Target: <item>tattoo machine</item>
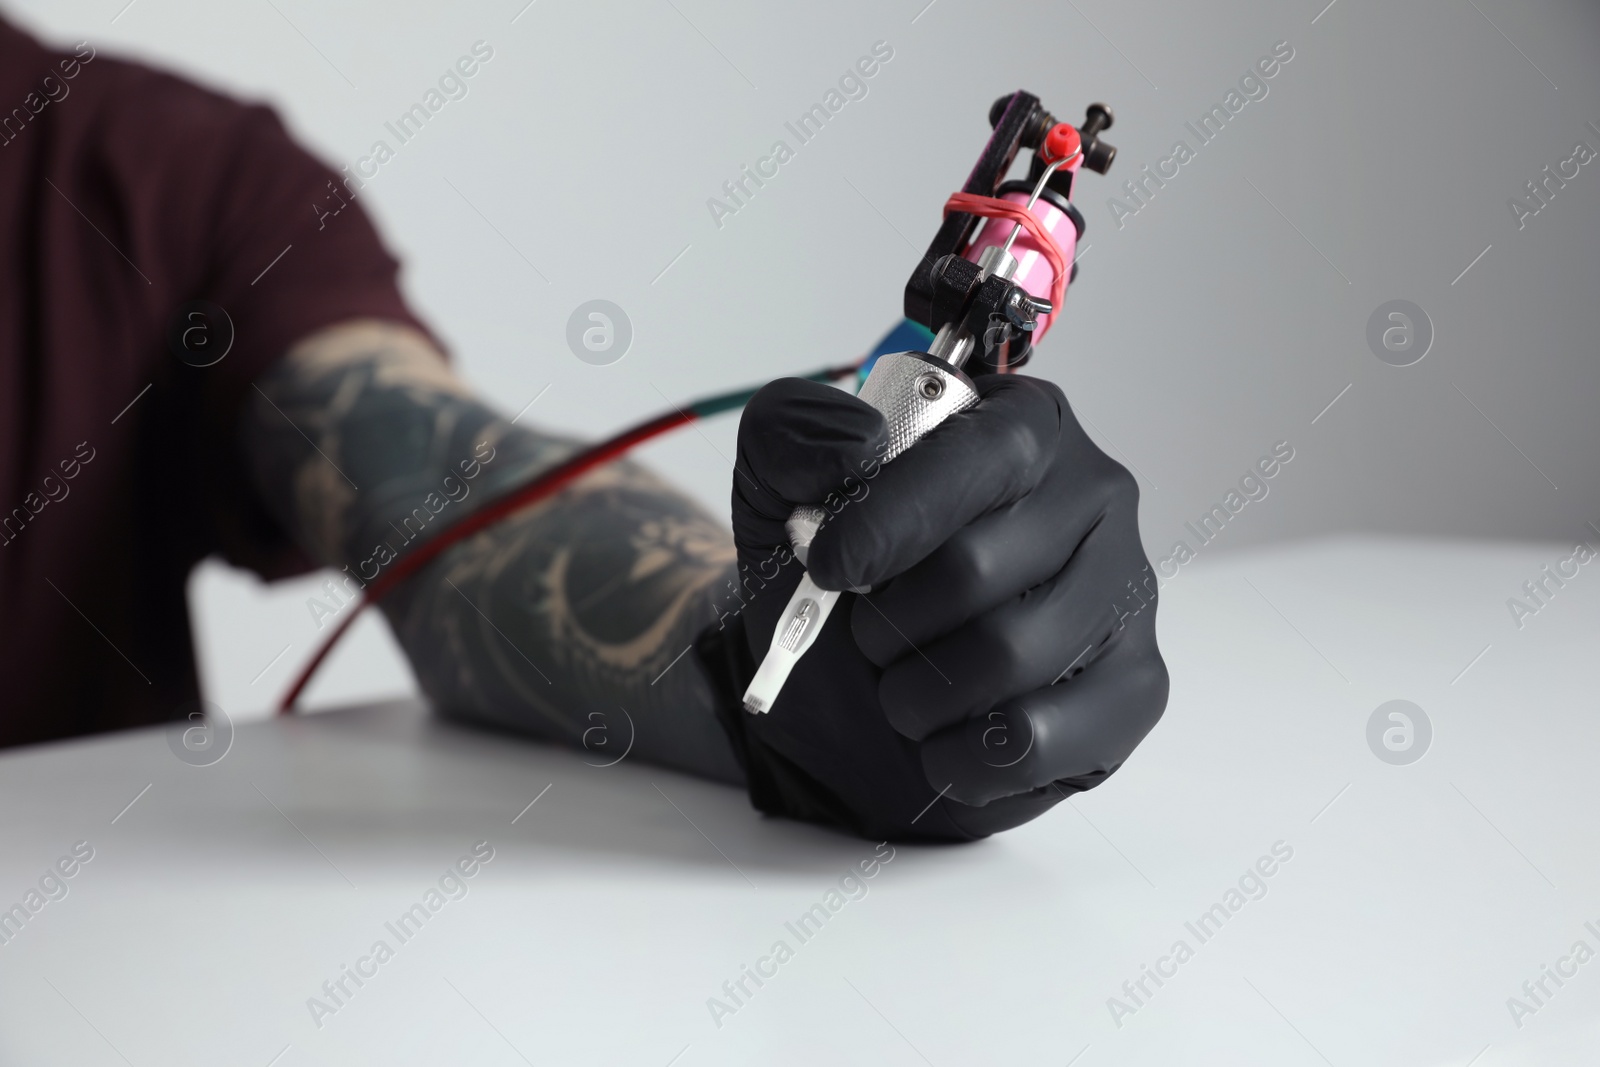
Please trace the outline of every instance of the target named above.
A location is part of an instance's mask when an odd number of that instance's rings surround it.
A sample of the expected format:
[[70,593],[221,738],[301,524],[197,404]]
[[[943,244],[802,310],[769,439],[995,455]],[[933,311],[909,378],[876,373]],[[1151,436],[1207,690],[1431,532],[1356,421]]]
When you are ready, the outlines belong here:
[[[1075,178],[1082,167],[1105,174],[1117,151],[1098,137],[1114,120],[1107,105],[1091,104],[1081,127],[1059,122],[1030,93],[1019,91],[996,101],[988,115],[993,132],[962,189],[947,200],[942,226],[905,286],[904,315],[934,334],[927,350],[883,354],[875,360],[858,394],[887,419],[890,440],[882,462],[891,461],[949,417],[973,407],[980,397],[964,367],[973,366],[976,373],[1010,373],[1023,364],[1058,316],[1068,284],[1076,275],[1075,251],[1086,225],[1071,200]],[[790,672],[815,641],[841,593],[820,588],[808,574],[804,575],[779,620],[769,649],[744,696],[743,705],[750,714],[769,712]],[[810,545],[829,512],[818,505],[795,509],[786,526],[795,557],[804,565]],[[1026,180],[1005,180],[1021,149],[1034,151]]]

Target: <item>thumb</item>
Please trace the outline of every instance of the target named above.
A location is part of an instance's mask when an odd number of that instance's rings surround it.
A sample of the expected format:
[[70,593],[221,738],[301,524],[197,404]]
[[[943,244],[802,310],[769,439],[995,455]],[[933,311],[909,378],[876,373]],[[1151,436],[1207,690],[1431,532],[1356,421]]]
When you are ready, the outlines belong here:
[[795,507],[805,504],[825,504],[832,493],[843,499],[852,492],[851,481],[861,483],[887,450],[888,432],[884,418],[875,408],[836,387],[799,378],[782,378],[765,385],[746,406],[740,422],[732,499],[732,517],[736,541],[741,549],[764,548],[785,542],[784,522]]

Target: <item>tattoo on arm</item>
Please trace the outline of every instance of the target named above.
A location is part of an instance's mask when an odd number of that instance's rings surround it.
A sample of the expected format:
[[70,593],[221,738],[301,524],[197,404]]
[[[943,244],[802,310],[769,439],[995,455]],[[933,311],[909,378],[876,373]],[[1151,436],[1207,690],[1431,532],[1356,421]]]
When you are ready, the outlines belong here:
[[[594,754],[585,760],[601,766],[624,754],[735,783],[743,777],[714,713],[713,690],[689,648],[698,633],[718,619],[718,603],[736,573],[732,536],[694,503],[637,465],[621,461],[591,473],[556,497],[532,506],[454,546],[388,596],[382,606],[430,699],[446,714],[582,746]],[[361,320],[331,327],[304,340],[255,384],[242,432],[256,488],[277,520],[318,560],[337,569],[351,594],[415,544],[455,522],[502,491],[573,453],[578,443],[514,426],[473,396],[424,336],[399,324]]]

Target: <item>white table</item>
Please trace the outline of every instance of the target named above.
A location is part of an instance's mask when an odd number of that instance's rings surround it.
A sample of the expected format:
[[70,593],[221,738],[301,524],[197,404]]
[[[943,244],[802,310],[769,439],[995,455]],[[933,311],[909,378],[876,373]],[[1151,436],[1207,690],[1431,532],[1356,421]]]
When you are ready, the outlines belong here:
[[[7,1064],[444,1064],[1078,1064],[1467,1065],[1595,1063],[1600,1043],[1600,960],[1588,961],[1517,1027],[1505,1002],[1581,938],[1600,951],[1600,865],[1595,780],[1600,761],[1594,668],[1600,566],[1587,566],[1518,630],[1505,604],[1561,547],[1352,540],[1196,560],[1166,588],[1160,631],[1175,685],[1166,719],[1116,778],[1028,826],[971,847],[903,847],[804,944],[788,928],[874,845],[754,814],[741,793],[630,762],[598,769],[598,757],[439,724],[416,706],[371,707],[241,727],[226,758],[203,769],[179,762],[158,729],[0,754],[0,907],[9,907],[79,840],[95,853],[0,951],[0,1062]],[[1435,731],[1426,757],[1405,767],[1379,761],[1365,740],[1370,713],[1395,697],[1423,707]],[[404,943],[388,927],[479,840],[495,854]],[[1281,840],[1294,854],[1204,942],[1187,928]],[[781,939],[794,952],[717,1027],[706,1004]],[[330,1014],[315,1022],[306,1001],[383,939],[395,951]],[[1123,992],[1181,938],[1194,953],[1139,999]],[[1110,996],[1138,1010],[1114,1020]]]

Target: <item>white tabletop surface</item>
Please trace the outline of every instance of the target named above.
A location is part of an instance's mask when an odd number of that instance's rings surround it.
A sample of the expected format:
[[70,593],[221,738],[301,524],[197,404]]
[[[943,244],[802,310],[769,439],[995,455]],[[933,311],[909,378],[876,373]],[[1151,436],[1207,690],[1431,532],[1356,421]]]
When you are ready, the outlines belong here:
[[[875,850],[873,844],[754,814],[741,792],[627,761],[601,768],[598,757],[439,724],[414,705],[372,707],[240,726],[226,757],[205,768],[181,763],[158,728],[0,754],[0,909],[19,902],[80,841],[94,852],[0,949],[0,1063],[35,1065],[637,1064],[646,1067],[769,1064],[1040,1064],[1503,1065],[1600,1063],[1600,962],[1569,955],[1578,940],[1599,952],[1600,827],[1595,669],[1600,565],[1585,566],[1518,628],[1505,602],[1570,547],[1343,540],[1195,560],[1166,586],[1159,628],[1174,685],[1167,716],[1119,775],[1031,824],[974,846],[901,847],[804,943],[787,927]],[[1368,717],[1394,698],[1422,707],[1434,732],[1425,756],[1405,766],[1382,762],[1367,745]],[[403,943],[386,926],[424,897],[447,867],[485,840],[494,854]],[[1203,942],[1189,927],[1275,846],[1293,854]],[[307,1004],[382,939],[394,952],[331,1013]],[[793,954],[736,1003],[723,990],[783,940]],[[1192,954],[1134,999],[1123,990],[1182,940]],[[1532,1002],[1522,988],[1547,965],[1577,972]],[[713,1019],[710,997],[735,1010]]]

